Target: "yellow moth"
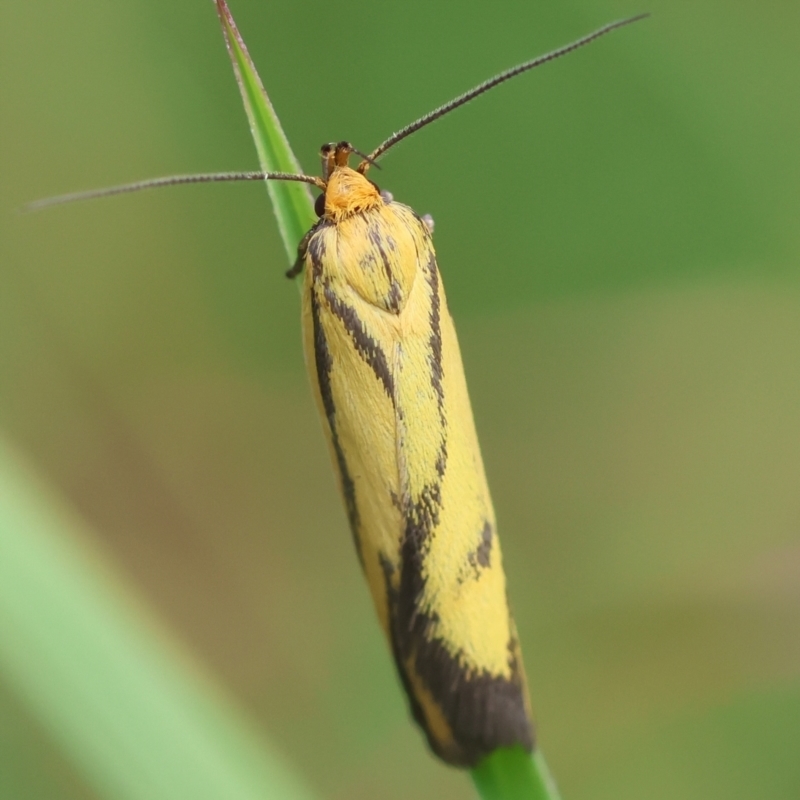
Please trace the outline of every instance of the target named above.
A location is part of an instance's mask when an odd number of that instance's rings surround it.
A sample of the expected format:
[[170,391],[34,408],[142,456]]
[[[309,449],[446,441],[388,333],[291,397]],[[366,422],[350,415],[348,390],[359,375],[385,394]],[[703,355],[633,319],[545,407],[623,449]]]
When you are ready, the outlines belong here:
[[452,764],[471,765],[498,746],[521,744],[530,750],[533,740],[521,654],[508,605],[494,514],[482,463],[455,331],[448,309],[428,225],[409,207],[385,198],[362,172],[348,168],[349,145],[342,143],[323,149],[328,160],[322,217],[300,246],[305,273],[302,316],[306,359],[362,567],[414,713],[435,753]]
[[434,752],[451,765],[472,766],[499,747],[519,745],[531,751],[534,740],[525,676],[514,622],[510,612],[493,507],[482,462],[454,325],[449,313],[432,240],[432,224],[376,187],[365,175],[380,156],[405,137],[498,84],[582,46],[611,31],[635,21],[641,16],[610,24],[562,48],[501,73],[396,132],[352,169],[348,162],[354,148],[346,142],[322,146],[322,177],[276,173],[221,173],[163,178],[42,201],[37,206],[179,183],[232,180],[299,180],[322,189],[315,205],[319,220],[300,242],[297,262],[287,275],[303,273],[302,328],[306,362],[357,552],[413,714]]

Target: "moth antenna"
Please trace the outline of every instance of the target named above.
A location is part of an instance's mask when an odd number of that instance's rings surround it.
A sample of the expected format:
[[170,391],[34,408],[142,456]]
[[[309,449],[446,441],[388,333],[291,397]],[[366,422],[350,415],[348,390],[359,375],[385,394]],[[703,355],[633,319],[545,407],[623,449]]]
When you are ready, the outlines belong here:
[[365,160],[361,163],[365,163],[378,169],[382,169],[380,165],[370,156],[351,146],[351,149],[353,153]]
[[569,44],[501,72],[421,117],[393,134],[376,148],[358,168],[359,172],[365,172],[369,165],[374,162],[389,149],[408,136],[498,85],[520,74],[572,52],[617,29],[626,26],[650,16],[648,12],[628,18],[612,22]]
[[286,180],[310,183],[324,190],[325,183],[319,177],[284,173],[244,172],[225,172],[169,176],[151,179],[100,189],[71,193],[39,200],[30,203],[24,207],[24,211],[36,211],[51,206],[139,191],[146,189],[184,184],[218,182],[272,180]]

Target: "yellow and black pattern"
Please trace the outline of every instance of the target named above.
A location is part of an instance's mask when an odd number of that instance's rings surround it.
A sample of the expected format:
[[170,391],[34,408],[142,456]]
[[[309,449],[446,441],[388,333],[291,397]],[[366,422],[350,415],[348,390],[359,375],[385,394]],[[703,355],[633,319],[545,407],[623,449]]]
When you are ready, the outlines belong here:
[[534,746],[525,681],[514,624],[509,611],[495,519],[482,464],[454,327],[448,311],[428,227],[408,206],[384,200],[367,178],[346,166],[335,166],[327,180],[322,218],[306,238],[301,253],[306,272],[303,296],[303,326],[306,357],[357,549],[414,714],[434,751],[447,762],[469,767],[499,746]]

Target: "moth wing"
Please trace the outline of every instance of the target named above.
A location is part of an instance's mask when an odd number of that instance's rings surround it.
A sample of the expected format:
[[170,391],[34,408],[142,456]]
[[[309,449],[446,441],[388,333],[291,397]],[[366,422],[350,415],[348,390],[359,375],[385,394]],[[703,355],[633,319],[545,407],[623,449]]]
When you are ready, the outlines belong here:
[[317,278],[313,276],[314,263],[307,273],[303,297],[303,322],[305,353],[314,390],[357,551],[383,628],[390,638],[392,582],[398,582],[402,522],[397,455],[393,365],[398,333],[397,319],[389,315],[375,315],[375,309],[340,279],[341,269],[326,256],[320,256],[317,265]]
[[404,328],[396,371],[396,406],[399,468],[403,502],[404,529],[401,547],[401,576],[393,629],[404,672],[419,707],[415,710],[435,751],[449,762],[470,765],[499,746],[533,744],[524,673],[514,624],[508,607],[502,559],[493,510],[479,448],[456,333],[448,308],[432,248],[421,268],[421,278],[402,313]]
[[[507,604],[501,555],[454,326],[450,318],[427,226],[409,209],[393,203],[395,218],[384,215],[352,223],[366,226],[364,235],[347,234],[342,225],[310,240],[303,311],[306,355],[356,545],[381,622],[389,638],[413,712],[435,752],[451,763],[469,765],[500,745],[533,744],[517,638]],[[397,290],[390,277],[405,270],[406,279]],[[398,295],[404,301],[396,313],[387,310]],[[388,282],[383,286],[377,268],[383,261]],[[398,240],[401,233],[410,232],[411,246]],[[386,258],[404,253],[402,260],[389,263]]]

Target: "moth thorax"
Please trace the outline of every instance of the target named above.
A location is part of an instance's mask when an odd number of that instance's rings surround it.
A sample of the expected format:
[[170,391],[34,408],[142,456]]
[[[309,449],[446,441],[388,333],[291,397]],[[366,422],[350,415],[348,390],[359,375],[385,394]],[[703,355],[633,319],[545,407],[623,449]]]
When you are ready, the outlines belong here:
[[334,168],[328,179],[325,194],[325,215],[335,220],[376,206],[383,202],[377,187],[361,174],[347,166],[340,166]]

